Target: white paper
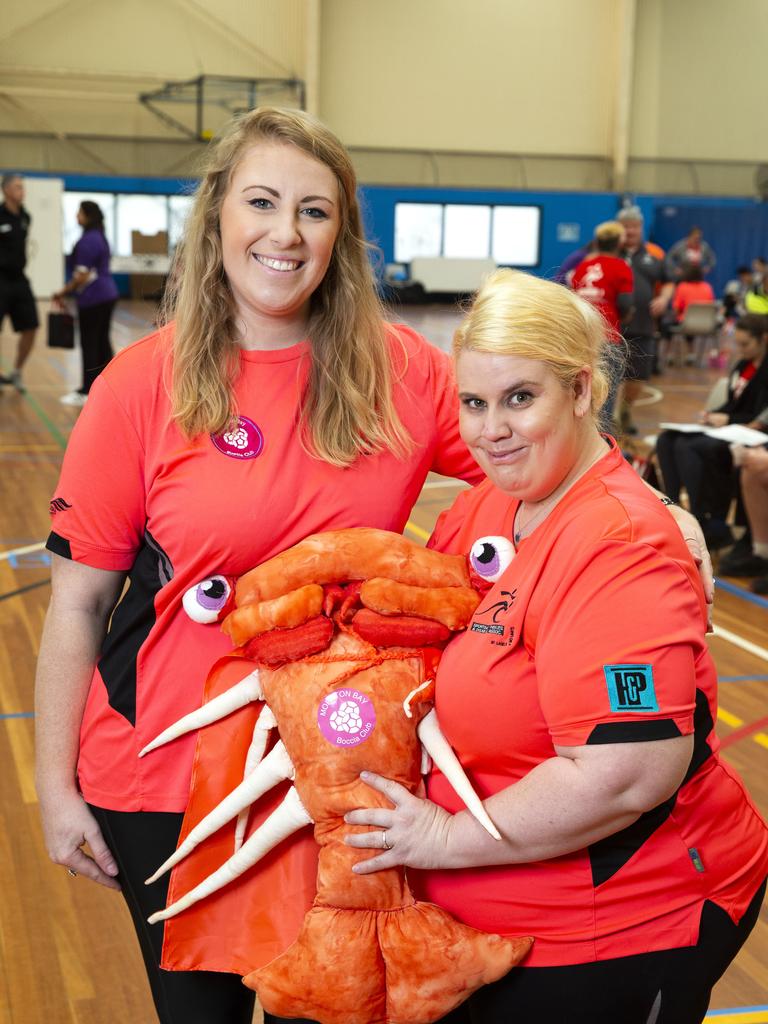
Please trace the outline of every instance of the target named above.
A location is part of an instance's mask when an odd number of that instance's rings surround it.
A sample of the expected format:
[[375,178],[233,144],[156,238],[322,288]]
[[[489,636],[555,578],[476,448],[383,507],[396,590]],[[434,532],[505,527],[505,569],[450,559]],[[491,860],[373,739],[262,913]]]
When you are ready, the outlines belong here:
[[768,434],[747,427],[739,424],[730,424],[720,427],[710,427],[700,424],[664,422],[659,424],[659,429],[670,430],[685,433],[701,433],[730,444],[738,444],[746,446],[759,446],[768,444]]
[[768,444],[768,434],[739,424],[730,424],[717,428],[707,428],[704,433],[730,444],[737,444],[747,446],[758,446]]
[[684,423],[663,422],[659,424],[659,429],[671,430],[686,433],[702,433],[706,432],[706,428],[702,424]]

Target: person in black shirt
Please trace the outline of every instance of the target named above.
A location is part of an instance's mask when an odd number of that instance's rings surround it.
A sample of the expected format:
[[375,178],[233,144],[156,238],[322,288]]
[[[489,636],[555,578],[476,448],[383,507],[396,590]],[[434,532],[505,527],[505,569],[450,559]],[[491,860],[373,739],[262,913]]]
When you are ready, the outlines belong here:
[[21,375],[22,368],[32,349],[39,324],[35,300],[28,280],[24,273],[26,262],[26,245],[31,219],[23,204],[25,192],[23,178],[17,174],[7,174],[0,181],[4,201],[0,205],[0,326],[6,315],[10,317],[13,328],[19,335],[14,369],[9,376],[0,375],[0,384],[13,384],[19,392],[24,390]]

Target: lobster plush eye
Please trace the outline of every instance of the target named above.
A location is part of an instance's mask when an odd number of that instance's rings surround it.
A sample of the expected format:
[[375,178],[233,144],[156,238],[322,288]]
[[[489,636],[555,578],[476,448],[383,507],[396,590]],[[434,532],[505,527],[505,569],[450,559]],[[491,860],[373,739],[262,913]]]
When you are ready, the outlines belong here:
[[198,623],[206,624],[216,622],[222,617],[222,613],[227,606],[232,592],[232,588],[227,578],[221,575],[216,575],[202,581],[185,592],[182,602],[185,611],[192,620]]
[[478,539],[472,546],[469,559],[471,568],[483,579],[492,582],[497,581],[512,561],[515,551],[513,544],[508,538],[501,536],[489,536]]

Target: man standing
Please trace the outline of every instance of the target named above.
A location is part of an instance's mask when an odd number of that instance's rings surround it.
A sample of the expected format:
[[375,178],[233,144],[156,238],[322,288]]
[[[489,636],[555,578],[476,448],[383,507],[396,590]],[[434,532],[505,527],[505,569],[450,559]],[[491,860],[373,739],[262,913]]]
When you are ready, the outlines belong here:
[[694,265],[700,266],[703,278],[714,268],[716,261],[715,255],[712,249],[704,239],[701,228],[693,226],[686,236],[671,247],[667,257],[667,272],[670,278],[675,282],[682,279],[686,267]]
[[628,351],[621,413],[622,427],[626,433],[637,433],[630,411],[642,392],[644,382],[648,381],[654,369],[656,356],[655,321],[667,308],[674,291],[674,284],[667,279],[663,250],[655,244],[643,240],[643,214],[636,205],[621,210],[617,217],[624,229],[624,242],[621,254],[633,271],[634,287],[633,312],[623,328]]
[[26,245],[31,219],[23,204],[25,192],[23,178],[17,174],[6,174],[0,181],[4,201],[0,205],[0,327],[6,315],[10,316],[13,328],[19,335],[14,369],[9,376],[0,375],[0,384],[13,385],[18,391],[23,392],[21,372],[33,346],[39,322],[35,300],[28,280],[24,273],[26,262]]

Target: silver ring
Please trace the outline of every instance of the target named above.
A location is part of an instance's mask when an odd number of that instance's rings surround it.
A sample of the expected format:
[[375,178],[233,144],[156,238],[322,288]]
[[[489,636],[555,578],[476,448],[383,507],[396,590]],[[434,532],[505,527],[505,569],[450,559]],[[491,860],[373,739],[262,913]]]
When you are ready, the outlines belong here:
[[67,868],[67,872],[72,878],[77,877],[78,873],[74,870],[70,868]]
[[382,848],[385,850],[391,850],[392,846],[388,843],[387,836],[387,832],[382,829]]

